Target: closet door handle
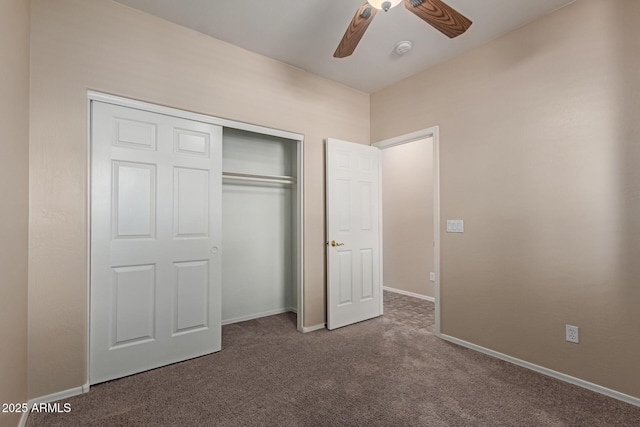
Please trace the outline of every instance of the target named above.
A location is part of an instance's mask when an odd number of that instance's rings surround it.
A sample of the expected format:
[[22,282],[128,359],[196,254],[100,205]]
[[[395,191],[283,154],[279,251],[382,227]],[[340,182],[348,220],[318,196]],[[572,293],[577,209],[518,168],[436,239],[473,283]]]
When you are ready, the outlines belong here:
[[334,240],[332,240],[330,244],[331,244],[332,247],[344,246],[344,243],[339,243]]
[[212,248],[211,246],[210,252],[215,255],[216,254],[218,253],[219,249],[217,246],[213,246]]

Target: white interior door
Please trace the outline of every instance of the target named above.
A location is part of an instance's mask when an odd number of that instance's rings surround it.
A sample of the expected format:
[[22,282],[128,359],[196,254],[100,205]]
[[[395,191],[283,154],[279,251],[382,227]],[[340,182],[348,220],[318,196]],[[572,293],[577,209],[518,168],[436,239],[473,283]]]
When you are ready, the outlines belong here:
[[328,284],[327,307],[327,329],[334,329],[382,315],[380,213],[380,171],[379,148],[331,139],[327,139],[326,199],[327,207],[327,278]]
[[92,109],[90,353],[90,383],[94,384],[217,351],[221,348],[220,242],[221,238],[221,127],[94,101]]

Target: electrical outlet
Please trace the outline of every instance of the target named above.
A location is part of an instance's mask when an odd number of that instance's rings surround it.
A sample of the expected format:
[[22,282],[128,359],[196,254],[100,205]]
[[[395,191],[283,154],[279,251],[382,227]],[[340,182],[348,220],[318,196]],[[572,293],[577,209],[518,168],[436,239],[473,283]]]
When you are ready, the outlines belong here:
[[569,342],[575,343],[579,343],[579,327],[570,325],[566,325],[566,341]]
[[435,282],[435,274],[434,272],[430,272],[430,281]]

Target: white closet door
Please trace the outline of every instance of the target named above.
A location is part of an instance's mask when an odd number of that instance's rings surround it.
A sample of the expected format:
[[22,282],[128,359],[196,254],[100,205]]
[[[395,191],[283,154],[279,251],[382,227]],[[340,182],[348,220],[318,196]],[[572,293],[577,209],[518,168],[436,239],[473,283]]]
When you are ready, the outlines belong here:
[[91,238],[90,383],[94,384],[217,351],[221,349],[221,276],[219,247],[221,240],[221,127],[94,101],[92,107]]
[[379,182],[380,178],[379,148],[332,139],[327,139],[326,197],[327,209],[327,282],[327,328],[334,329],[382,315],[381,268],[380,212]]

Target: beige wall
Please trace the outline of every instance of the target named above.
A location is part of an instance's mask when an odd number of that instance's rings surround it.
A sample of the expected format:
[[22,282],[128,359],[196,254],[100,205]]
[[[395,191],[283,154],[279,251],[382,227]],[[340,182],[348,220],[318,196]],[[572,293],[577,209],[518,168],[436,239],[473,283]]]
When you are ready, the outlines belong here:
[[305,134],[305,326],[313,326],[325,322],[324,235],[324,140],[327,136],[369,144],[369,95],[349,88],[106,0],[34,0],[32,6],[31,208],[30,293],[30,337],[29,342],[30,396],[35,397],[79,386],[85,382],[87,310],[87,88],[234,120]]
[[[380,140],[440,124],[441,219],[465,219],[465,234],[442,234],[442,333],[640,398],[639,340],[640,274],[638,258],[640,251],[640,119],[638,68],[640,4],[637,0],[582,0],[486,45],[372,95],[372,141]],[[580,326],[581,343],[577,345],[564,342],[565,323]]]
[[[0,120],[2,132],[0,137],[0,334],[2,341],[0,348],[0,403],[19,403],[27,401],[27,312],[28,208],[29,108],[29,0],[3,0],[0,4],[0,65],[2,76],[0,80]],[[17,425],[21,414],[0,413],[0,425]]]
[[434,271],[434,253],[433,242],[434,238],[433,195],[433,141],[431,137],[421,140],[384,149],[382,153],[383,254],[383,285],[389,287],[425,296],[434,297],[434,283],[429,280],[429,273]]

